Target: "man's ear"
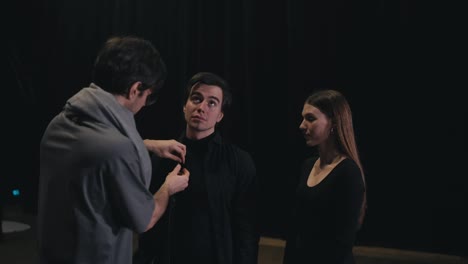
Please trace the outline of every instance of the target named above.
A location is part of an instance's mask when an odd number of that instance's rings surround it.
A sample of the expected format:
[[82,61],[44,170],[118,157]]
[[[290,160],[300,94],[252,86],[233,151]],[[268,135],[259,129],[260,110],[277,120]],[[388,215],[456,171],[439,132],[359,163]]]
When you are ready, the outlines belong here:
[[224,113],[222,112],[220,112],[217,119],[217,123],[218,123],[223,119],[224,115]]
[[139,88],[141,84],[142,83],[138,81],[138,82],[133,83],[129,90],[128,97],[129,101],[130,100],[134,98],[139,95],[139,91],[138,87]]

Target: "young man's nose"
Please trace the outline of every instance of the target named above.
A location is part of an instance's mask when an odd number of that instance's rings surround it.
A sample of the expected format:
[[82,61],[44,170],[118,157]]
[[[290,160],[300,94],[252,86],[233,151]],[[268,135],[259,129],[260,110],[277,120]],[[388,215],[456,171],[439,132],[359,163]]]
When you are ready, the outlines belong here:
[[203,111],[205,112],[207,110],[208,106],[208,102],[204,101],[202,101],[198,106],[198,111]]

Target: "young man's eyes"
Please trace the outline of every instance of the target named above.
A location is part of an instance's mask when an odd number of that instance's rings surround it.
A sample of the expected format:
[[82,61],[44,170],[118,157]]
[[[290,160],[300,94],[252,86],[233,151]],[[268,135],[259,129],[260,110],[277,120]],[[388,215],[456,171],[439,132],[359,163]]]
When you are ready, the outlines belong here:
[[218,104],[218,102],[214,100],[210,100],[209,102],[208,100],[208,104],[213,107],[217,106]]
[[[203,98],[198,96],[193,96],[192,95],[191,100],[193,103],[198,104],[202,102],[203,100]],[[218,102],[215,100],[208,100],[208,104],[210,107],[214,107],[218,105]]]
[[200,98],[196,96],[192,96],[190,100],[195,103],[200,103],[201,102],[201,98]]

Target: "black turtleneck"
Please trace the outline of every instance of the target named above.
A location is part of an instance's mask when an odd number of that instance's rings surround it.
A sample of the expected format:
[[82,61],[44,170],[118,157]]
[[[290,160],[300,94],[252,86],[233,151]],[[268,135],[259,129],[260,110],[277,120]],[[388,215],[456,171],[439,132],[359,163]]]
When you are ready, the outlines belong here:
[[[204,165],[205,156],[207,152],[209,142],[214,138],[215,132],[207,137],[199,140],[193,140],[186,137],[181,141],[186,145],[187,150],[185,166],[190,172],[189,186],[182,192],[176,194],[176,202],[173,215],[173,232],[172,263],[178,264],[187,263],[202,263],[206,264],[215,263],[213,259],[214,255],[212,224],[210,221],[208,196],[206,188],[206,177]],[[211,234],[209,237],[205,234]]]

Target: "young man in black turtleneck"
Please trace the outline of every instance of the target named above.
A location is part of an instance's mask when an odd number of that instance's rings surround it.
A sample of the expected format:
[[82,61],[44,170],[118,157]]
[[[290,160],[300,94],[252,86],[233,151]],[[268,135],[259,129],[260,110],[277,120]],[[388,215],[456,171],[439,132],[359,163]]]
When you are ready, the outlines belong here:
[[[232,144],[226,142],[216,130],[216,124],[222,120],[226,109],[230,106],[232,98],[227,82],[213,73],[202,72],[194,75],[188,82],[185,103],[183,109],[186,122],[186,129],[179,140],[186,145],[185,167],[191,172],[188,188],[172,198],[169,210],[156,226],[139,237],[138,249],[134,256],[134,263],[157,263],[172,264],[193,263],[216,264],[257,264],[258,242],[259,237],[256,225],[256,169],[252,158],[249,153]],[[159,158],[155,156],[153,160],[153,174],[151,190],[157,190],[174,164],[171,160]]]

